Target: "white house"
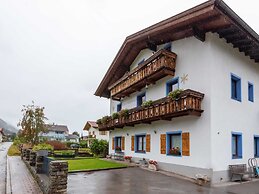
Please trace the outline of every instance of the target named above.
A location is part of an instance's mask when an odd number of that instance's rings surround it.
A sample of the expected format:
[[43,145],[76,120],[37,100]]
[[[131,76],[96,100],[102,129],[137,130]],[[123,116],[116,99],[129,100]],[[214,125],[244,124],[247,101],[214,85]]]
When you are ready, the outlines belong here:
[[79,143],[79,136],[71,134],[68,134],[66,137],[66,141],[77,143]]
[[88,145],[90,145],[93,139],[104,140],[109,141],[109,132],[107,131],[99,131],[97,123],[93,121],[87,121],[83,129],[83,131],[87,131],[88,133],[87,137]]
[[47,130],[48,131],[44,133],[40,133],[40,138],[44,138],[48,140],[55,140],[62,141],[66,141],[67,136],[68,138],[69,132],[68,127],[64,125],[47,124],[46,126]]
[[[232,10],[222,0],[211,0],[206,2],[127,37],[95,93],[96,96],[110,98],[110,112],[113,117],[103,118],[103,122],[99,125],[99,130],[110,131],[110,139],[109,152],[114,153],[116,148],[121,148],[125,155],[132,156],[135,161],[143,158],[157,160],[160,169],[173,172],[194,178],[196,174],[203,174],[208,176],[213,183],[229,180],[228,166],[232,164],[247,164],[248,158],[259,157],[259,121],[258,117],[259,109],[259,63],[259,36]],[[167,97],[170,91],[173,98]],[[179,97],[175,91],[180,92]]]

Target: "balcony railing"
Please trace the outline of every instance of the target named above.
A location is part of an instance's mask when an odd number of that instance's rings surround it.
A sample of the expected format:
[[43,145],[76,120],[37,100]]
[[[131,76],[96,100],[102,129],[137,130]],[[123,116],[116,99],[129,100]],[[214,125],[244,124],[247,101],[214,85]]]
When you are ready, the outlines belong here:
[[168,75],[170,75],[174,76],[175,71],[176,59],[177,55],[175,53],[167,51],[168,50],[160,50],[157,52],[132,71],[127,73],[121,78],[108,88],[111,92],[111,97],[115,99],[119,99],[122,97],[128,96],[132,93],[141,89],[147,85],[154,83],[158,80]]
[[120,116],[116,119],[109,118],[106,123],[99,124],[99,130],[112,130],[115,128],[122,128],[126,126],[133,126],[137,124],[145,123],[149,124],[154,121],[161,120],[170,120],[175,117],[179,117],[189,115],[193,115],[200,116],[203,111],[201,108],[201,102],[204,96],[204,94],[189,89],[183,91],[178,99],[174,100],[168,97],[163,98],[159,100],[153,102],[151,106],[147,107],[139,107],[129,110],[128,116]]

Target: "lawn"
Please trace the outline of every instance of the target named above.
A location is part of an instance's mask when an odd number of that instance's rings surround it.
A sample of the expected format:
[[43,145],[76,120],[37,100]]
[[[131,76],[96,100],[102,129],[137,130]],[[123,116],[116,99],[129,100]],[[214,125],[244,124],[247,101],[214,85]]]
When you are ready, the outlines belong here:
[[109,161],[101,160],[97,158],[93,158],[89,159],[85,159],[69,160],[65,160],[68,161],[68,171],[71,172],[75,171],[94,170],[108,169],[119,168],[127,167],[127,165],[114,162]]

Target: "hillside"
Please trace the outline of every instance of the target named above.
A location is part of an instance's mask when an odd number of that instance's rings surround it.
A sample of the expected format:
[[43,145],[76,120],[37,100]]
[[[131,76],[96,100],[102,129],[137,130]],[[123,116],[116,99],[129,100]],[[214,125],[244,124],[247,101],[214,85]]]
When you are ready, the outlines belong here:
[[3,128],[4,129],[4,133],[7,134],[11,134],[19,132],[18,131],[18,129],[4,121],[5,120],[0,119],[0,128]]

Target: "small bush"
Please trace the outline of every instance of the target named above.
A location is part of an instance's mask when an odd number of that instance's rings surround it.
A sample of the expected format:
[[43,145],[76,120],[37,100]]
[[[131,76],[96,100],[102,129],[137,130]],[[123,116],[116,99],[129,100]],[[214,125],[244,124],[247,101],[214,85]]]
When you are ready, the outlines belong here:
[[25,143],[25,141],[26,143],[25,138],[21,137],[18,137],[18,136],[14,138],[13,144],[19,146],[21,144]]
[[82,140],[81,140],[79,144],[80,148],[87,148],[88,147],[87,142],[88,141]]
[[45,143],[51,145],[54,149],[55,150],[63,150],[67,149],[67,146],[63,143],[59,141],[48,141]]
[[8,156],[20,156],[20,154],[21,154],[19,149],[17,145],[12,144],[8,150],[8,154],[7,152]]
[[71,145],[75,144],[78,145],[79,148],[79,143],[73,142],[65,142],[65,143],[67,147],[67,148],[71,148]]
[[42,143],[42,144],[35,145],[33,148],[33,151],[44,150],[53,151],[53,146],[49,145],[51,144]]
[[108,154],[108,145],[109,145],[107,141],[105,140],[100,140],[94,139],[90,146],[91,152],[97,156],[104,157]]

